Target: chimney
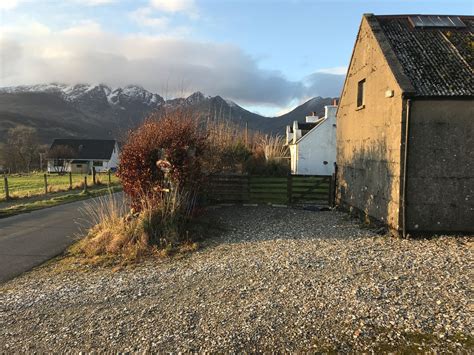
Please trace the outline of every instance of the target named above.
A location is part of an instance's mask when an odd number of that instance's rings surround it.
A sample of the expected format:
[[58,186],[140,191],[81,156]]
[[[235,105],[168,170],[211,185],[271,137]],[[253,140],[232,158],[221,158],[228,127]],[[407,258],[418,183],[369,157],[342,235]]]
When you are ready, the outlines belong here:
[[306,116],[306,123],[313,123],[318,121],[319,120],[319,116],[316,115],[315,112],[312,112],[310,116]]

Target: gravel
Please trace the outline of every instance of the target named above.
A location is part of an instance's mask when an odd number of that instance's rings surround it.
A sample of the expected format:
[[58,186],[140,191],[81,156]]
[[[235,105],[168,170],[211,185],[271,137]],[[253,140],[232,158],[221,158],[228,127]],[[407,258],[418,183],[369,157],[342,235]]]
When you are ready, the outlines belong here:
[[214,352],[329,351],[424,351],[473,353],[473,323],[470,291],[473,265],[472,237],[441,237],[418,240],[402,240],[378,235],[367,229],[362,229],[343,213],[306,211],[286,208],[230,206],[211,210],[212,220],[226,229],[221,234],[207,241],[200,250],[180,259],[152,260],[121,270],[82,266],[72,272],[63,270],[51,263],[0,286],[0,352],[85,351],[210,351]]

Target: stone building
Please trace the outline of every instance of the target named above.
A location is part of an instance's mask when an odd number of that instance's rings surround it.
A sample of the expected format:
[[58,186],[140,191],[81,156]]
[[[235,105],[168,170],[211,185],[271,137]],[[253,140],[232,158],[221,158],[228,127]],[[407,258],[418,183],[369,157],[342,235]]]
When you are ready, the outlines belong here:
[[337,149],[338,179],[337,200],[339,204],[380,221],[404,235],[417,233],[474,232],[474,107],[473,52],[472,41],[474,22],[474,16],[433,16],[411,15],[381,16],[366,13],[362,20],[353,51],[337,114]]

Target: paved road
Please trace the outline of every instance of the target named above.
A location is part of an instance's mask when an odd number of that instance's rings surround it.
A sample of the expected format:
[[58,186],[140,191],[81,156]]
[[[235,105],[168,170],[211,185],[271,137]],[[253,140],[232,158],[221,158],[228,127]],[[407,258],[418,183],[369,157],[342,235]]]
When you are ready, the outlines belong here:
[[[0,220],[0,283],[11,279],[60,254],[78,238],[78,234],[90,225],[90,222],[81,210],[92,200],[87,200],[66,204],[5,218]],[[121,193],[117,193],[116,197],[121,198]]]

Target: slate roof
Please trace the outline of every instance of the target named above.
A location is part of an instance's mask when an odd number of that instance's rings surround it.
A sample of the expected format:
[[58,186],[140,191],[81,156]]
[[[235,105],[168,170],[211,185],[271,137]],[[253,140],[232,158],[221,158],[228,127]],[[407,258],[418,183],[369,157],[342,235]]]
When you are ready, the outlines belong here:
[[302,130],[308,130],[308,131],[315,127],[318,123],[314,122],[304,122],[302,123],[298,123],[298,128]]
[[459,16],[459,18],[466,26],[461,28],[451,27],[418,27],[413,24],[413,17],[429,19],[428,16],[416,15],[393,15],[391,16],[375,16],[378,23],[390,45],[389,48],[394,52],[385,55],[389,58],[394,54],[404,75],[408,78],[417,96],[474,96],[474,78],[473,63],[474,39],[473,35],[474,29],[474,16]]
[[76,153],[75,159],[84,160],[107,160],[111,158],[116,142],[115,140],[84,139],[54,139],[52,144],[50,148],[51,149],[57,146],[67,146],[73,149]]

